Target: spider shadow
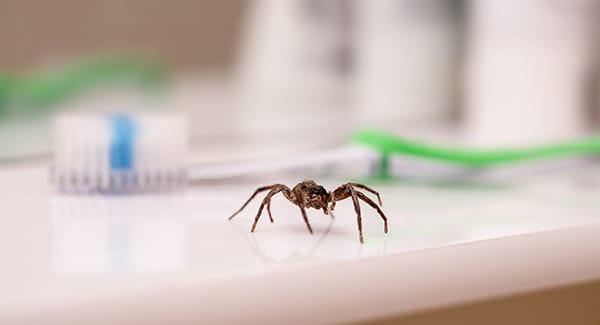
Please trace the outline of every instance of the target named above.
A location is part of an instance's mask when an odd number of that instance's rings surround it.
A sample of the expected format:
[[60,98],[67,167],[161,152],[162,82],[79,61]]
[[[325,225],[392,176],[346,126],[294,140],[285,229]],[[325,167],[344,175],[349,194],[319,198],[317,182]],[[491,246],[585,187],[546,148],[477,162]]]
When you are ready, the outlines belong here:
[[[319,236],[316,242],[305,252],[298,251],[297,249],[292,250],[288,255],[282,259],[277,259],[270,256],[260,246],[256,237],[251,233],[249,237],[246,229],[241,226],[240,224],[232,223],[233,227],[242,234],[243,237],[248,243],[254,253],[265,267],[271,268],[274,266],[290,263],[300,258],[305,259],[314,259],[314,254],[323,243],[324,239],[331,233],[334,221],[332,218],[323,232]],[[289,227],[296,233],[302,232],[306,234],[306,230],[299,227]],[[319,228],[315,228],[317,231]],[[341,235],[341,232],[337,233]]]

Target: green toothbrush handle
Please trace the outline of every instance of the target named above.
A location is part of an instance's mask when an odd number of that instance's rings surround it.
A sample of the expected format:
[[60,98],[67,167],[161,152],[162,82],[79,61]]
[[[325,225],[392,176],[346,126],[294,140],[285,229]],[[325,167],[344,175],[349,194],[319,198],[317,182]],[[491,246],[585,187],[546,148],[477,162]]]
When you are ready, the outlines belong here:
[[600,153],[600,137],[594,136],[567,142],[523,149],[507,149],[487,150],[467,149],[449,148],[425,144],[420,142],[403,139],[384,132],[373,130],[363,130],[353,134],[353,141],[370,147],[386,155],[394,154],[411,156],[441,161],[461,166],[480,168],[529,160],[544,159],[582,155],[590,155]]
[[164,80],[165,69],[158,64],[138,58],[120,55],[122,56],[101,56],[72,64],[57,70],[18,76],[13,76],[6,74],[0,74],[0,110],[8,105],[18,105],[24,107],[36,107],[50,105],[67,99],[86,89],[128,78],[138,84],[143,85],[152,85]]

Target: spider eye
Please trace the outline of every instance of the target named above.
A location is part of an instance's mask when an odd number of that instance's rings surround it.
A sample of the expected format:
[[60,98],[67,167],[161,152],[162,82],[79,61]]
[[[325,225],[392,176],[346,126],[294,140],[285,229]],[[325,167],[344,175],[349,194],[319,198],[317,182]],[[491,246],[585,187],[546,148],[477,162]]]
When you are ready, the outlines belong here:
[[325,195],[327,193],[324,187],[320,186],[313,188],[312,193],[314,195]]

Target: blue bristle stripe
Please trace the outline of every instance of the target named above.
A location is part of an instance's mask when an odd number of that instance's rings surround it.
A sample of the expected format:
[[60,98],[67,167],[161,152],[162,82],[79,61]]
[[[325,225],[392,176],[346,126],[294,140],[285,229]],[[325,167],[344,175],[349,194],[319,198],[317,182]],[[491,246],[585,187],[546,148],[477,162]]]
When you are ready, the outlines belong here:
[[112,137],[110,147],[110,166],[112,170],[128,170],[133,168],[134,164],[134,143],[136,132],[136,125],[134,120],[130,116],[124,115],[115,115],[110,118]]

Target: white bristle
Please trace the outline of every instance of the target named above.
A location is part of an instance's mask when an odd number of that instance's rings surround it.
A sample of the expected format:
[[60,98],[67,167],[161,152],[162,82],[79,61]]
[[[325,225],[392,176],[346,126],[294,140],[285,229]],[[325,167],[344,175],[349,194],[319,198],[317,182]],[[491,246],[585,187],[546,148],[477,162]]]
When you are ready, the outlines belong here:
[[186,184],[187,125],[182,117],[169,115],[121,115],[117,116],[91,115],[64,115],[57,118],[54,125],[54,162],[51,173],[52,180],[60,191],[69,192],[129,192],[169,190],[179,188]]

